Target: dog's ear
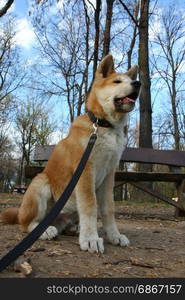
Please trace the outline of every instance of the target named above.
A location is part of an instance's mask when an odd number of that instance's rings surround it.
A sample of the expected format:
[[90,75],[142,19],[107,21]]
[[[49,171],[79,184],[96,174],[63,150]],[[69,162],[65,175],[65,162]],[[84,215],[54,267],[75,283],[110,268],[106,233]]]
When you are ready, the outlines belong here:
[[131,78],[132,80],[136,80],[138,72],[138,66],[136,65],[134,66],[128,70],[125,74]]
[[106,55],[100,63],[97,69],[96,74],[96,78],[105,78],[111,74],[115,72],[114,65],[114,63],[112,55]]

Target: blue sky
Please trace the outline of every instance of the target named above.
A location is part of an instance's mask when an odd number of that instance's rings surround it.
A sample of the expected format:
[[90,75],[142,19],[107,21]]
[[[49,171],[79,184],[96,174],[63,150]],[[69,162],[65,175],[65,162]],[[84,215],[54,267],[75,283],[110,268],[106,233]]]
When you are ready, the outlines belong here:
[[[16,39],[16,43],[21,46],[25,56],[30,55],[31,55],[31,51],[30,51],[34,43],[35,36],[30,22],[28,14],[29,10],[29,5],[30,1],[28,0],[15,0],[8,12],[12,13],[16,18],[17,23],[16,26],[16,32],[17,30]],[[7,1],[5,0],[0,0],[0,8]]]
[[[17,16],[18,26],[17,24],[18,30],[17,39],[19,44],[23,47],[24,55],[28,57],[32,55],[31,49],[34,44],[34,35],[30,21],[29,15],[29,11],[32,4],[33,3],[37,1],[31,0],[15,0],[13,5],[10,10]],[[170,4],[170,3],[174,2],[176,6],[180,8],[185,6],[183,5],[185,5],[184,1],[180,0],[176,0],[175,2],[171,0],[158,0],[157,5],[159,7],[163,9],[167,8]],[[0,7],[7,1],[5,0],[0,0]],[[156,1],[154,0],[150,2],[152,6]],[[59,0],[59,2],[61,1],[63,0]],[[94,0],[92,0],[93,3]]]
[[15,0],[15,12],[19,14],[20,17],[24,17],[28,10],[29,4],[28,6],[28,1],[24,0]]
[[[174,1],[168,0],[158,0],[158,6],[159,6],[163,8],[169,7],[168,6],[169,4],[173,2]],[[175,5],[181,7],[183,3],[184,6],[184,1],[182,0],[176,0],[175,3]]]
[[[17,27],[18,31],[17,36],[17,42],[21,47],[22,45],[24,55],[28,58],[32,55],[32,47],[34,44],[35,39],[33,30],[30,22],[29,13],[32,4],[36,2],[35,0],[14,0],[14,4],[12,6],[10,10],[12,12],[16,15],[17,19]],[[157,5],[159,7],[163,9],[167,8],[173,1],[171,0],[158,0]],[[179,8],[184,7],[184,1],[180,0],[175,0],[175,5],[179,7]],[[5,0],[0,0],[0,7],[7,1]],[[151,2],[151,6],[157,1],[153,0]],[[62,2],[64,0],[60,0],[58,1],[56,0],[56,3]],[[94,0],[91,1],[94,2]]]

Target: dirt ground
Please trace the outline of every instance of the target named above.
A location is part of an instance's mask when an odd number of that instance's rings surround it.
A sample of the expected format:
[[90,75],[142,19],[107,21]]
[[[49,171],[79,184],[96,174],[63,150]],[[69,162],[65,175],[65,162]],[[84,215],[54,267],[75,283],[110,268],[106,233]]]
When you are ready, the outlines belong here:
[[[80,250],[77,236],[68,236],[62,235],[51,241],[38,241],[24,254],[24,258],[28,259],[33,270],[29,276],[33,278],[58,277],[67,277],[71,278],[78,277],[114,277],[131,278],[138,277],[142,278],[171,277],[185,277],[185,219],[181,218],[177,219],[174,218],[174,208],[166,204],[160,203],[135,203],[131,202],[116,203],[116,217],[119,228],[122,233],[126,234],[130,241],[130,246],[123,248],[105,243],[105,254],[91,254]],[[18,243],[25,235],[19,231],[19,225],[5,225],[0,222],[0,256],[2,256]],[[0,211],[7,207],[19,205],[20,195],[0,194]],[[0,278],[16,277],[17,278],[26,277],[23,273],[14,271],[14,266],[13,264],[0,274]]]

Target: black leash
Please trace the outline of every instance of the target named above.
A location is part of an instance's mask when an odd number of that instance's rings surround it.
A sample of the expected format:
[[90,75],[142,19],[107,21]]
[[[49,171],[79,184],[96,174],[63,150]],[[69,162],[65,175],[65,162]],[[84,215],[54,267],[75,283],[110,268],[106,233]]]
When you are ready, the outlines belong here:
[[97,125],[93,123],[94,130],[95,130],[93,134],[91,136],[89,140],[88,144],[76,169],[70,181],[62,194],[49,213],[39,224],[35,229],[31,232],[19,243],[3,257],[0,261],[0,272],[2,271],[28,249],[41,235],[54,220],[61,211],[67,201],[72,193],[84,169],[91,152],[96,141],[97,137],[96,133],[97,129]]

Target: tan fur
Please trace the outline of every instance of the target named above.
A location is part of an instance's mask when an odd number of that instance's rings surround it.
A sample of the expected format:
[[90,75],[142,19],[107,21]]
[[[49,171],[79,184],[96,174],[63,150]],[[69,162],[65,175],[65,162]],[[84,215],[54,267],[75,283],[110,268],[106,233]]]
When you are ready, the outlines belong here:
[[[43,174],[39,174],[33,179],[32,184],[33,185],[30,185],[23,198],[23,200],[19,210],[18,219],[23,231],[27,231],[27,228],[29,224],[32,220],[37,214],[38,210],[38,204],[37,206],[36,196],[39,191],[39,190],[41,187],[41,181],[45,179],[46,180],[47,180]],[[25,200],[26,198],[26,202]]]
[[1,215],[1,219],[3,223],[8,224],[18,224],[19,220],[18,222],[18,215],[19,209],[17,208],[12,208],[14,207],[10,208],[9,208],[3,211]]
[[[78,183],[71,197],[68,201],[64,209],[72,214],[77,208],[80,220],[80,233],[79,240],[81,249],[93,252],[104,252],[103,239],[98,237],[97,226],[97,212],[99,207],[101,213],[104,229],[108,240],[113,244],[128,245],[128,240],[125,236],[120,234],[116,226],[114,215],[114,206],[112,193],[114,182],[114,173],[126,142],[123,130],[127,120],[127,111],[133,110],[131,104],[123,104],[123,111],[117,111],[114,102],[114,97],[125,97],[133,91],[132,80],[134,80],[137,72],[135,67],[124,74],[115,72],[112,56],[108,55],[104,59],[100,64],[96,73],[95,79],[86,105],[88,110],[90,110],[99,118],[108,120],[113,125],[114,129],[104,128],[100,127],[98,130],[98,138],[86,166]],[[86,113],[76,119],[73,123],[67,137],[58,143],[47,164],[43,172],[34,178],[24,196],[18,215],[19,222],[24,230],[30,231],[34,229],[37,225],[45,216],[48,204],[50,200],[57,201],[70,180],[76,168],[85,149],[93,129],[92,123],[87,115]],[[43,239],[50,239],[57,235],[57,231],[54,226],[50,226],[42,236]],[[117,79],[121,80],[121,84],[113,83]]]

